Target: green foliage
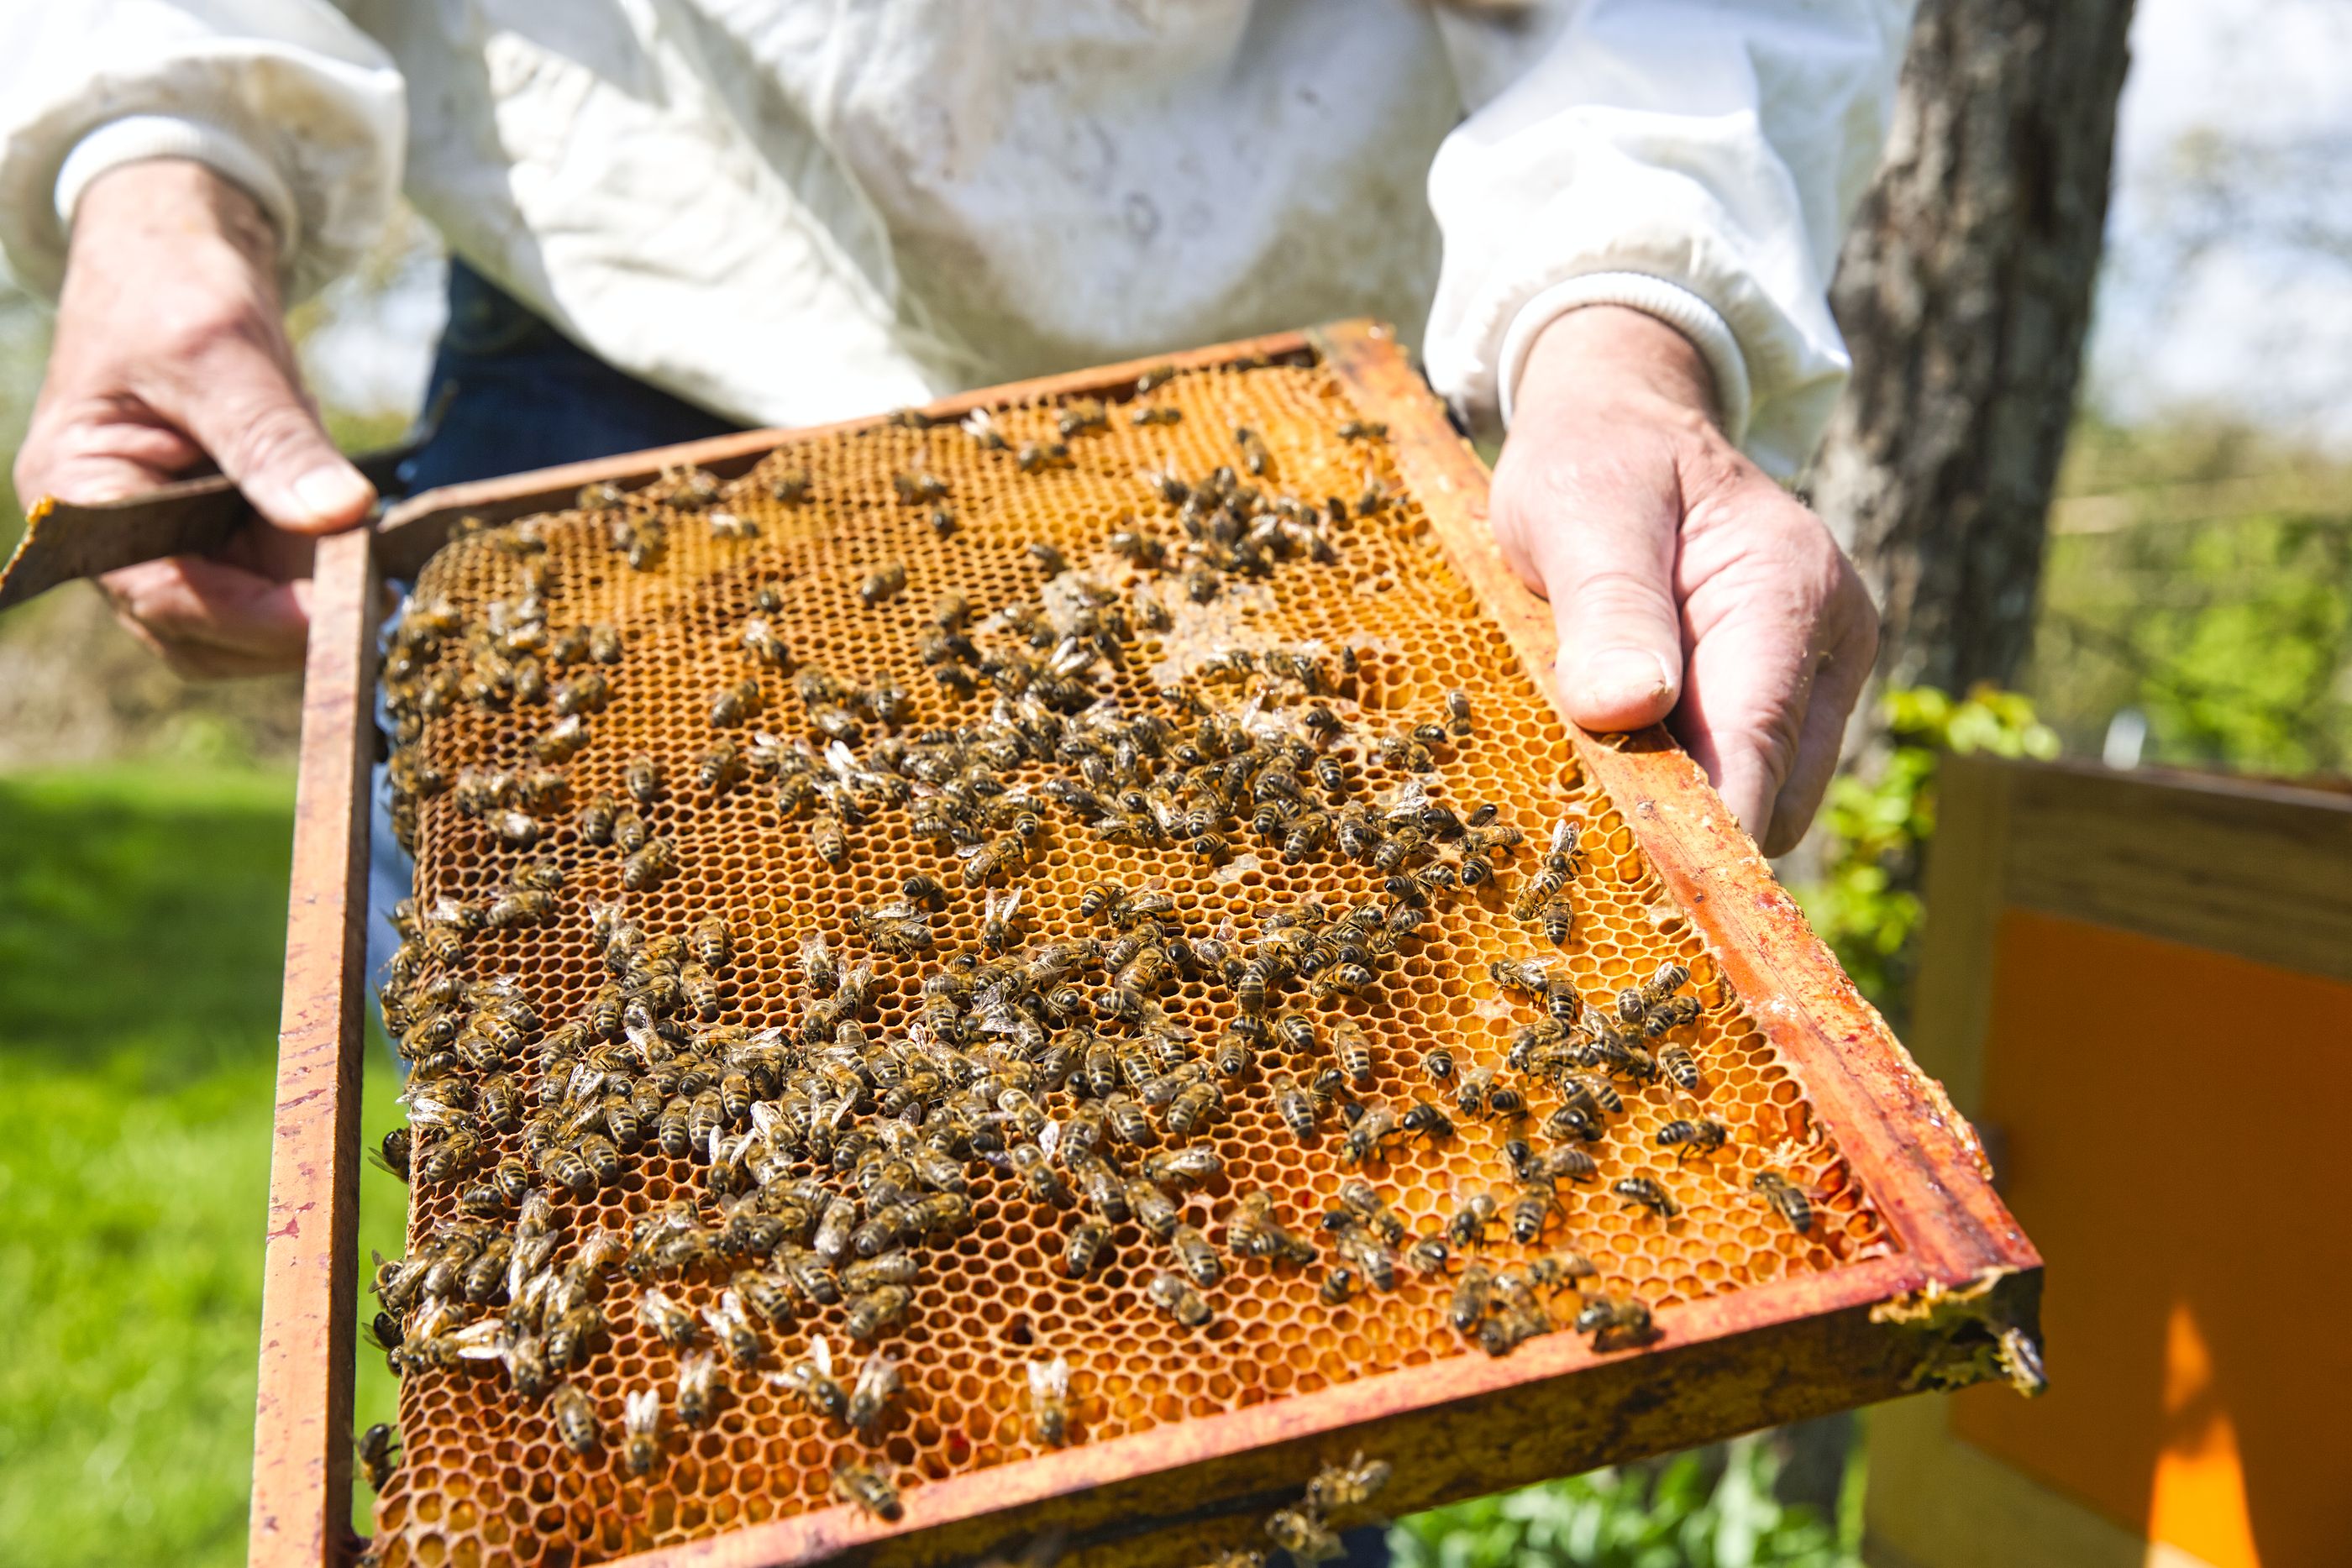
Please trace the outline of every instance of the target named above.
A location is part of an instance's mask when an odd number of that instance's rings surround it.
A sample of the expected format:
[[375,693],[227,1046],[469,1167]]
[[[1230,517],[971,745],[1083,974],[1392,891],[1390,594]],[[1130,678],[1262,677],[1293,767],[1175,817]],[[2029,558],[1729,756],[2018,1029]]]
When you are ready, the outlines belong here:
[[2087,426],[2078,433],[2047,559],[2042,608],[2025,687],[2072,751],[2097,755],[2108,723],[2120,709],[2137,709],[2148,722],[2143,761],[2284,775],[2352,771],[2352,475],[2305,454],[2272,449],[2241,431],[2124,432]]
[[1854,979],[1881,1009],[1899,1018],[1924,911],[1918,886],[1924,848],[1935,827],[1935,779],[1940,757],[1948,750],[2047,759],[2058,755],[2058,736],[2037,719],[2030,699],[1981,685],[1958,699],[1931,688],[1897,689],[1885,694],[1881,713],[1891,743],[1882,764],[1868,776],[1844,775],[1833,782],[1823,819],[1831,845],[1820,883],[1798,890],[1811,920]]
[[1812,1508],[1782,1504],[1773,1493],[1778,1464],[1767,1441],[1751,1436],[1727,1445],[1726,1466],[1711,1485],[1700,1453],[1683,1454],[1660,1465],[1608,1469],[1441,1509],[1403,1520],[1391,1531],[1390,1545],[1397,1568],[1829,1568],[1852,1561],[1851,1552]]

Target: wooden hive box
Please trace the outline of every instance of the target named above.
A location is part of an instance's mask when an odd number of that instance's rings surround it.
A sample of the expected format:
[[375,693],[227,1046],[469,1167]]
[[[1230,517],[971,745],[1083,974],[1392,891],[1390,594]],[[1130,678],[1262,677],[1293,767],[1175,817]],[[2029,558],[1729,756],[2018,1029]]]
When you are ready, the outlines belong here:
[[[1266,445],[1265,486],[1373,498],[1327,507],[1336,562],[1295,561],[1196,601],[1172,570],[1121,590],[1168,595],[1172,625],[1137,638],[1135,664],[1096,674],[1108,698],[1141,706],[1228,643],[1360,649],[1361,667],[1329,701],[1350,728],[1335,747],[1360,799],[1392,798],[1415,764],[1373,744],[1468,689],[1477,721],[1418,774],[1439,800],[1492,802],[1529,837],[1491,883],[1436,896],[1434,918],[1366,986],[1291,989],[1322,1031],[1353,1021],[1378,1047],[1374,1083],[1342,1097],[1410,1106],[1443,1045],[1464,1071],[1502,1061],[1515,1029],[1541,1015],[1489,978],[1488,958],[1549,958],[1593,1006],[1673,960],[1691,968],[1699,1019],[1679,1037],[1705,1075],[1700,1092],[1630,1081],[1588,1182],[1568,1182],[1538,1246],[1485,1249],[1495,1269],[1577,1246],[1599,1266],[1590,1289],[1650,1303],[1655,1335],[1635,1346],[1550,1332],[1491,1357],[1445,1323],[1454,1276],[1414,1275],[1335,1305],[1318,1292],[1327,1271],[1230,1260],[1206,1329],[1186,1331],[1151,1310],[1143,1287],[1166,1255],[1122,1226],[1108,1266],[1075,1281],[1054,1266],[1069,1218],[974,1161],[975,1226],[925,1253],[925,1296],[899,1340],[909,1386],[869,1446],[744,1373],[709,1431],[667,1425],[653,1474],[628,1475],[616,1427],[625,1388],[674,1380],[677,1358],[636,1325],[615,1275],[598,1349],[574,1371],[606,1434],[580,1458],[495,1375],[425,1370],[403,1387],[406,1457],[378,1504],[380,1561],[667,1563],[947,1563],[1012,1552],[1046,1534],[1076,1563],[1178,1562],[1265,1541],[1259,1524],[1318,1468],[1360,1450],[1395,1467],[1380,1508],[1396,1513],[1889,1397],[1999,1377],[2034,1382],[2041,1260],[1992,1192],[1974,1134],[1859,997],[1690,761],[1663,732],[1594,737],[1558,717],[1549,615],[1501,563],[1486,524],[1486,474],[1383,327],[1349,323],[1175,356],[1173,381],[1139,395],[1139,362],[957,396],[908,421],[752,434],[433,493],[320,549],[308,679],[272,1186],[251,1554],[256,1563],[331,1563],[350,1554],[352,1373],[364,1271],[354,1255],[366,841],[383,582],[397,578],[456,598],[511,593],[526,559],[563,615],[619,624],[629,650],[535,851],[567,873],[552,925],[479,933],[460,967],[524,985],[550,1027],[583,1005],[595,979],[589,906],[623,894],[619,852],[583,841],[572,813],[646,753],[670,781],[650,815],[683,863],[635,906],[664,930],[711,907],[736,925],[724,1019],[791,1027],[812,1001],[793,964],[800,936],[893,892],[901,869],[959,870],[899,830],[866,829],[838,874],[816,858],[808,824],[752,789],[697,792],[709,698],[746,667],[734,632],[771,584],[797,656],[856,680],[903,668],[932,595],[954,587],[999,606],[1055,578],[1129,570],[1098,546],[1122,525],[1180,536],[1148,473],[1202,476],[1237,455],[1234,425],[1253,421]],[[1311,853],[1291,862],[1240,827],[1218,852],[1111,848],[1073,819],[1049,817],[1030,870],[1022,943],[1073,934],[1080,888],[1106,874],[1167,889],[1192,936],[1264,936],[1258,916],[1302,895],[1378,896],[1381,873]],[[1286,1059],[1269,1048],[1209,1133],[1228,1167],[1186,1210],[1219,1243],[1244,1186],[1309,1231],[1343,1178],[1341,1121],[1304,1142],[1286,1134],[1276,1098]],[[1530,1124],[1459,1115],[1454,1139],[1391,1139],[1361,1170],[1414,1230],[1440,1228],[1466,1186],[1509,1186],[1501,1144]],[[635,573],[604,541],[612,517],[573,510],[583,485],[639,487],[690,465],[735,482],[719,504],[751,529],[634,498],[614,515],[667,521],[669,549]],[[441,795],[415,806],[420,899],[493,896],[513,857]],[[551,715],[461,708],[405,737],[446,772],[520,759]],[[1582,824],[1575,930],[1557,948],[1509,906],[1563,815]],[[648,1152],[623,1183],[562,1207],[568,1245],[696,1187],[696,1165]],[[1017,1390],[1026,1362],[1060,1352],[1074,1364],[1076,1442],[1038,1443]],[[874,1520],[827,1496],[829,1461],[844,1452],[887,1458],[908,1482],[899,1520]],[[1075,398],[1108,399],[1108,423],[1034,475],[1017,460]],[[1212,974],[1165,993],[1208,1049],[1237,1005]],[[887,482],[937,470],[961,526],[942,540]],[[1728,1145],[1682,1164],[1655,1141],[1668,1122],[1706,1113],[1726,1124]],[[1768,1168],[1812,1189],[1811,1228],[1790,1229],[1749,1186]],[[921,964],[883,957],[878,1030],[906,1027]],[[845,1344],[837,1307],[798,1322],[762,1350],[770,1372],[803,1356],[814,1332]],[[1666,1220],[1618,1202],[1610,1184],[1637,1174],[1663,1182],[1682,1204]],[[941,949],[975,946],[985,889],[954,894]],[[451,1220],[457,1186],[418,1182],[412,1239]],[[903,563],[906,601],[861,602],[863,575]],[[772,677],[755,728],[807,724]],[[957,425],[988,409],[1009,443],[992,452]],[[671,1282],[695,1306],[713,1298],[724,1277]],[[539,516],[527,556],[496,525]],[[1029,541],[1054,543],[1076,565],[1023,559]],[[1344,440],[1342,420],[1384,423],[1385,434]],[[1180,408],[1181,423],[1133,423],[1151,404]]]

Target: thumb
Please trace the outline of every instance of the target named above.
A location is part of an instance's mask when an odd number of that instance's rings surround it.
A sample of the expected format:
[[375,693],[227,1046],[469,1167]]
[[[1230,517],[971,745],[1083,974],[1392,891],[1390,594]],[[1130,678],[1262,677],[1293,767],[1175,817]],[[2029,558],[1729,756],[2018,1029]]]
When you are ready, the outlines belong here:
[[1571,718],[1590,730],[1622,732],[1664,721],[1677,705],[1684,674],[1679,615],[1672,586],[1677,528],[1675,497],[1645,486],[1621,495],[1609,486],[1562,497],[1561,511],[1532,531],[1530,556],[1551,603],[1559,642],[1558,672],[1561,698]]
[[267,520],[280,528],[305,534],[332,533],[360,523],[375,499],[374,487],[333,445],[284,359],[247,337],[230,334],[201,359],[201,383],[189,389],[182,413],[184,426]]

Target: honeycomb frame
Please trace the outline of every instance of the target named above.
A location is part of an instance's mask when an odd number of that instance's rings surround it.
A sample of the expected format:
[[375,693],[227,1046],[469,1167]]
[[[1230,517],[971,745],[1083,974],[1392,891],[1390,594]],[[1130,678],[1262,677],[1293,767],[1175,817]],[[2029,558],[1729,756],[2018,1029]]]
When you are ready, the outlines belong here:
[[[1269,361],[1314,371],[1340,406],[1388,423],[1387,454],[1413,524],[1454,573],[1446,607],[1482,628],[1501,668],[1548,704],[1558,743],[1547,762],[1605,805],[1606,854],[1626,865],[1627,910],[1646,914],[1661,950],[1686,958],[1744,1014],[1754,1049],[1832,1148],[1858,1244],[1825,1265],[1661,1305],[1654,1343],[1616,1354],[1555,1333],[1494,1361],[1469,1348],[1410,1357],[1388,1371],[1271,1389],[1222,1412],[1188,1406],[1065,1450],[1023,1450],[911,1487],[896,1524],[820,1505],[669,1544],[606,1551],[578,1559],[656,1563],[816,1562],[854,1542],[872,1542],[875,1561],[936,1562],[1004,1550],[1047,1527],[1066,1531],[1073,1563],[1179,1561],[1292,1493],[1316,1465],[1361,1448],[1397,1463],[1391,1510],[1435,1503],[1999,1369],[1978,1352],[1998,1332],[2030,1332],[2040,1262],[1990,1192],[1970,1134],[1836,969],[1687,759],[1662,733],[1594,738],[1557,719],[1549,616],[1503,567],[1484,526],[1485,473],[1382,328],[1353,323],[1174,357],[1187,370]],[[775,450],[849,436],[875,421],[808,432],[756,434],[424,496],[393,514],[375,540],[331,541],[320,562],[320,632],[313,637],[295,894],[266,1333],[289,1345],[288,1329],[308,1321],[326,1355],[291,1357],[281,1386],[267,1358],[257,1464],[255,1561],[332,1561],[343,1550],[334,1494],[349,1486],[347,1422],[355,1272],[341,1190],[355,1176],[356,1001],[351,942],[364,906],[353,841],[366,774],[354,770],[373,682],[366,608],[377,568],[411,575],[466,513],[497,521],[562,506],[585,481],[642,482],[687,461],[731,477]],[[1078,395],[1125,396],[1142,366],[1131,364],[968,394],[925,411],[942,421],[978,408],[1021,410]],[[327,1226],[279,1226],[331,1171]],[[322,1521],[315,1533],[284,1529],[288,1517]],[[1503,1015],[1478,1003],[1476,1025]]]

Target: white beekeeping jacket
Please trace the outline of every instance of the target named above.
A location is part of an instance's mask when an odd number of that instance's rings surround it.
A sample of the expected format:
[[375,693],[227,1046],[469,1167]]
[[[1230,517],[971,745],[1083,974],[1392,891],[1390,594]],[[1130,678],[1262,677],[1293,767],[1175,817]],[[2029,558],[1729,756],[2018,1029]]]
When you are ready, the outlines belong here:
[[366,247],[402,188],[458,254],[610,362],[727,416],[776,425],[831,420],[980,384],[1360,313],[1385,316],[1419,339],[1436,386],[1483,428],[1506,419],[1517,362],[1538,328],[1580,303],[1628,303],[1674,322],[1707,355],[1733,436],[1784,476],[1811,451],[1847,366],[1824,297],[1842,225],[1868,177],[1890,112],[1907,0],[1622,0],[1435,6],[1398,0],[0,0],[0,247],[28,287],[55,290],[75,200],[96,174],[132,160],[178,154],[204,161],[252,193],[278,225],[289,292],[315,289]]

